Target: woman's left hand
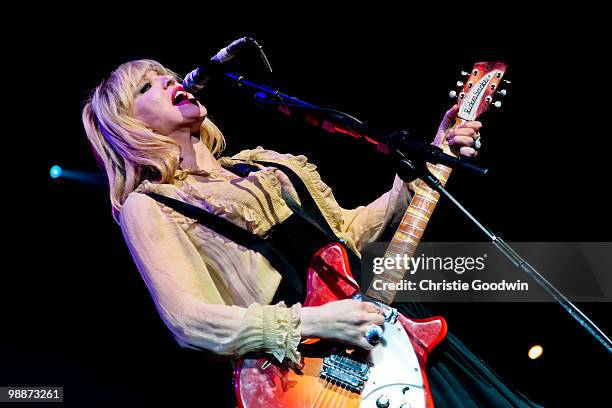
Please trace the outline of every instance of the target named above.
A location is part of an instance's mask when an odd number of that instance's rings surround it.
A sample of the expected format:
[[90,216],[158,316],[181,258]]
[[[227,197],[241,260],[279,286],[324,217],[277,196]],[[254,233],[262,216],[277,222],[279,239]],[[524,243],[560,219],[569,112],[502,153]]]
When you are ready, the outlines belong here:
[[458,105],[454,105],[451,109],[447,111],[438,129],[436,136],[435,142],[439,142],[445,135],[452,152],[458,155],[469,157],[475,157],[478,153],[474,146],[476,139],[480,137],[479,131],[483,124],[478,121],[472,121],[466,122],[453,130],[449,130],[455,122],[458,110]]

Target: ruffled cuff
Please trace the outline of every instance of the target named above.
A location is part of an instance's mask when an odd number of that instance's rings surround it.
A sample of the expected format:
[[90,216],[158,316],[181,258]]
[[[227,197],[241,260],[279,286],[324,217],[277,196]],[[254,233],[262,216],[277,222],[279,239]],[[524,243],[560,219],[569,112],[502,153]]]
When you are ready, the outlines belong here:
[[264,351],[274,356],[280,363],[286,358],[292,362],[298,364],[300,363],[301,356],[298,351],[298,347],[301,340],[301,332],[300,317],[301,305],[298,303],[289,308],[282,301],[275,305],[263,306],[263,341]]
[[285,357],[294,363],[299,364],[301,360],[301,355],[298,350],[298,347],[301,341],[301,322],[300,318],[301,314],[301,304],[297,303],[292,306],[289,310],[290,321],[289,324],[290,331],[288,333],[286,347],[287,352]]

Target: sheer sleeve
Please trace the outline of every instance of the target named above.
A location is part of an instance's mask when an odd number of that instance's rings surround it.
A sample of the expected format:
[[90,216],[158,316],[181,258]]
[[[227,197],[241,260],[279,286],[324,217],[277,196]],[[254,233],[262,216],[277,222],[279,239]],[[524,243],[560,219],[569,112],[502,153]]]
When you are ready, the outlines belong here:
[[414,183],[405,183],[396,175],[392,188],[374,201],[366,206],[360,206],[354,209],[342,209],[342,232],[346,234],[354,240],[358,250],[361,250],[364,244],[375,241],[389,225],[399,224],[406,210],[416,188]]
[[215,283],[202,257],[179,224],[167,216],[153,199],[142,194],[132,193],[123,205],[120,215],[121,229],[132,256],[163,320],[180,346],[195,349],[204,349],[220,355],[236,357],[252,351],[262,351],[272,354],[280,361],[286,358],[297,363],[300,357],[297,349],[300,339],[300,304],[288,308],[282,303],[272,305],[252,304],[247,308],[226,304],[216,288]]

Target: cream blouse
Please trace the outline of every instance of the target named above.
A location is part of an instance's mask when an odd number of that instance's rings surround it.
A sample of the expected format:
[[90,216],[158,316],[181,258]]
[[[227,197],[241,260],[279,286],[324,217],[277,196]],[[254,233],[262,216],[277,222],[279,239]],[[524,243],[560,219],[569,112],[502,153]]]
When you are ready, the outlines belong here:
[[270,305],[282,277],[261,254],[238,245],[193,220],[141,193],[153,192],[165,195],[205,209],[261,236],[274,225],[287,219],[292,213],[282,198],[281,189],[285,189],[298,203],[300,199],[287,176],[275,167],[266,167],[252,161],[258,160],[279,163],[291,168],[303,181],[334,232],[357,254],[364,243],[374,241],[390,222],[397,222],[404,214],[415,187],[396,176],[392,188],[369,205],[347,210],[338,205],[331,190],[321,179],[316,167],[302,155],[282,154],[258,147],[219,160],[223,166],[244,162],[260,168],[245,177],[229,177],[214,173],[205,175],[197,172],[178,170],[172,184],[156,184],[146,180],[126,199],[120,214],[121,229],[134,260],[149,290],[161,317],[181,347],[210,350],[215,354],[237,357],[252,351],[264,351],[273,355],[280,361],[286,358],[297,363],[300,357],[297,348],[300,341],[300,304],[289,308],[282,303]]

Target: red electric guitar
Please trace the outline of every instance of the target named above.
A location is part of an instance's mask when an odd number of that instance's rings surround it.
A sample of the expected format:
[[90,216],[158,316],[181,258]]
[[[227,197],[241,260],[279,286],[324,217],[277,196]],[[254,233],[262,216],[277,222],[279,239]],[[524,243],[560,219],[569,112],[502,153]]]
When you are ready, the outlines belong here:
[[[384,333],[380,343],[369,352],[359,349],[349,349],[346,345],[328,341],[306,340],[299,347],[303,357],[303,369],[297,371],[276,363],[273,357],[240,360],[236,368],[235,387],[239,408],[283,407],[288,408],[336,407],[401,408],[434,407],[433,401],[425,370],[428,355],[446,334],[446,324],[443,318],[409,319],[388,306],[394,299],[395,291],[380,291],[370,287],[361,298],[361,290],[351,274],[345,250],[341,245],[331,244],[319,250],[314,256],[308,271],[307,296],[303,306],[316,306],[347,298],[360,298],[374,301],[385,310]],[[498,89],[507,65],[499,62],[476,63],[467,77],[458,96],[459,110],[454,128],[465,122],[474,120],[492,105],[499,106],[492,99],[496,93],[504,95],[506,91]],[[421,182],[386,252],[386,256],[413,255],[436,205],[440,195]],[[445,185],[452,170],[445,166],[428,164],[430,171]],[[390,283],[397,283],[403,279],[402,274],[389,270],[376,277]],[[452,154],[446,139],[433,141],[448,154]]]

